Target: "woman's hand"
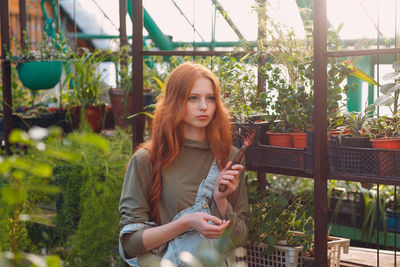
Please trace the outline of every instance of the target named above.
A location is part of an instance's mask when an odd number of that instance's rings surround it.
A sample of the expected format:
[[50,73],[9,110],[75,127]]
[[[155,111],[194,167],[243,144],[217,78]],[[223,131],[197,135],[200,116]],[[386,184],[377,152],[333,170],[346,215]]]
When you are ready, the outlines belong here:
[[[216,205],[221,217],[224,218],[226,217],[227,203],[227,196],[236,190],[239,184],[239,175],[243,168],[243,165],[237,164],[232,166],[231,170],[229,170],[232,164],[231,160],[220,173],[218,177],[214,186],[214,198]],[[224,192],[220,192],[219,189],[220,184],[226,185],[226,189]]]
[[[233,165],[231,170],[229,170],[232,164],[231,160],[220,173],[218,177],[214,186],[214,198],[216,201],[221,200],[225,198],[230,194],[236,190],[239,184],[239,175],[240,173],[243,169],[243,165],[239,164],[237,164]],[[224,184],[227,188],[224,192],[220,192],[218,188],[219,188],[220,184]]]
[[189,227],[187,228],[192,228],[202,235],[206,238],[211,239],[216,239],[220,237],[224,231],[229,225],[230,221],[222,220],[214,216],[207,213],[201,212],[195,212],[197,213],[188,214],[181,217],[181,220]]

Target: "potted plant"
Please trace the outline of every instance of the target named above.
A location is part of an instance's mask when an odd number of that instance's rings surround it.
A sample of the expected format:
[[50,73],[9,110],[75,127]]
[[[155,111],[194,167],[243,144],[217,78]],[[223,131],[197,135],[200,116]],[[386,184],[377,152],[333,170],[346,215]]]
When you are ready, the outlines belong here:
[[[249,199],[251,218],[252,219],[249,231],[249,241],[254,244],[264,243],[268,245],[267,252],[270,256],[274,251],[275,245],[286,243],[287,246],[296,246],[300,245],[304,246],[304,251],[308,250],[312,247],[313,231],[313,219],[312,196],[308,191],[299,196],[295,196],[290,192],[283,192],[267,191],[257,192],[257,180],[251,180],[249,188]],[[296,235],[293,231],[300,231],[305,234],[301,236]]]
[[389,80],[393,79],[393,82],[385,84],[381,86],[380,91],[382,95],[376,99],[374,103],[378,106],[388,106],[392,113],[392,117],[383,116],[374,121],[377,123],[375,124],[375,130],[377,130],[377,138],[373,139],[372,142],[374,148],[385,148],[400,149],[400,138],[398,138],[400,135],[399,120],[400,122],[399,113],[400,80],[399,73],[400,75],[400,62],[396,61],[391,65],[395,72],[387,73],[382,79]]
[[366,107],[364,112],[358,112],[345,110],[338,113],[337,118],[334,122],[334,127],[339,130],[338,139],[340,144],[347,147],[356,147],[371,148],[370,138],[372,138],[372,134],[370,129],[372,122],[372,117],[375,110],[375,105],[373,104]]
[[270,129],[267,133],[269,142],[269,145],[273,146],[286,147],[292,147],[292,137],[290,133],[294,128],[291,124],[291,117],[294,116],[293,113],[298,114],[295,108],[296,99],[295,99],[294,95],[296,91],[296,88],[289,84],[285,79],[280,68],[278,67],[271,67],[271,70],[267,83],[268,88],[275,89],[277,90],[277,95],[275,100],[271,106],[272,111],[272,115],[270,117]]
[[[117,73],[116,77],[116,88],[110,88],[108,92],[113,112],[115,126],[116,125],[123,128],[127,128],[129,121],[129,116],[133,114],[132,82],[132,75],[131,64],[132,60],[128,50],[129,50],[129,46],[124,46],[116,53],[114,53],[112,58],[114,62]],[[143,89],[144,105],[145,111],[149,111],[149,106],[155,103],[154,102],[155,88],[162,83],[158,72],[156,66],[154,66],[154,61],[145,60],[143,75],[143,83],[144,87]]]
[[117,73],[116,88],[111,88],[108,92],[112,108],[114,121],[115,125],[123,128],[127,128],[128,124],[127,116],[133,113],[132,85],[131,61],[131,57],[128,52],[128,46],[123,46],[121,50],[113,55],[113,59]]
[[[104,52],[100,50],[95,50],[94,52],[90,52],[87,48],[79,48],[77,53],[73,53],[71,62],[72,70],[67,76],[66,83],[70,87],[70,80],[74,80],[74,88],[69,88],[68,101],[69,109],[75,118],[76,119],[85,118],[94,131],[101,131],[105,117],[105,105],[102,101],[103,93],[102,86],[103,88],[103,81],[101,73],[98,68],[99,66],[109,55],[108,51]],[[84,113],[80,112],[81,108],[84,108]],[[77,107],[71,106],[78,103]]]
[[17,51],[17,55],[13,55],[9,50],[6,57],[12,62],[16,64],[19,77],[24,86],[32,90],[52,89],[60,80],[61,74],[62,74],[63,64],[69,56],[70,51],[66,45],[65,40],[58,35],[54,38],[49,37],[45,35],[43,40],[39,44],[39,50],[33,50],[31,43],[27,37],[26,32],[24,32],[25,44],[27,45],[22,49],[16,43]]

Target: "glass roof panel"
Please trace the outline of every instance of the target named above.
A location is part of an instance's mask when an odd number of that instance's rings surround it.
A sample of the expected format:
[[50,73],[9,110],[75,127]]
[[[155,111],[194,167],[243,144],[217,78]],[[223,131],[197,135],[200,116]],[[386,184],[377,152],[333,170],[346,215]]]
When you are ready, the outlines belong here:
[[[171,36],[174,42],[198,42],[202,41],[211,42],[213,33],[213,22],[215,14],[215,41],[238,41],[239,39],[237,35],[220,12],[214,10],[213,0],[164,0],[160,1],[148,0],[143,0],[143,5],[163,33]],[[343,26],[339,34],[342,40],[371,39],[361,44],[370,48],[376,47],[377,30],[379,25],[382,40],[393,40],[395,35],[395,3],[399,4],[400,0],[327,0],[328,23],[337,29],[343,22]],[[101,0],[75,0],[75,9],[72,0],[58,0],[61,6],[73,19],[74,11],[77,24],[86,34],[103,34],[118,35],[119,21],[119,1]],[[255,10],[256,0],[218,0],[240,32],[249,41],[255,41],[257,37],[257,14]],[[296,36],[304,37],[304,31],[298,8],[295,0],[268,0],[267,15],[273,20],[294,29]],[[113,40],[97,40],[92,41],[100,48],[115,46],[117,42]],[[132,33],[132,25],[127,15],[127,30],[128,34]],[[349,49],[354,48],[354,41],[351,45]],[[148,34],[144,28],[144,35]],[[378,22],[378,14],[381,15]]]

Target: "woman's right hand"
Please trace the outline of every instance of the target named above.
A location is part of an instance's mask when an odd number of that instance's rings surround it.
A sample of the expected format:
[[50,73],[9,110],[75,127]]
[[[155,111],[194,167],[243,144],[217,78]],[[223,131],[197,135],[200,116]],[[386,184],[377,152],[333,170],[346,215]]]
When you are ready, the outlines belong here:
[[202,235],[206,238],[211,239],[218,239],[229,225],[230,221],[222,220],[214,216],[207,213],[201,212],[194,213],[185,215],[180,218],[188,228],[192,228]]

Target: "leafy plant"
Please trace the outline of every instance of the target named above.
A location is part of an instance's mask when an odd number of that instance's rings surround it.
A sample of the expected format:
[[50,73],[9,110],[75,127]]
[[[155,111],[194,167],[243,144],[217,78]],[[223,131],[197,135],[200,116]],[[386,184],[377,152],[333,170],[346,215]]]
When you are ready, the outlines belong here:
[[13,55],[12,51],[7,51],[6,58],[12,62],[16,64],[38,61],[64,61],[68,59],[71,52],[69,47],[67,46],[65,38],[56,33],[54,38],[44,35],[43,39],[38,45],[38,49],[34,49],[31,42],[28,38],[26,32],[23,33],[24,37],[25,47],[23,48],[20,47],[15,39],[14,40],[15,47],[17,48],[16,55]]
[[[279,192],[273,191],[259,192],[255,191],[257,180],[252,180],[249,186],[249,199],[251,218],[252,219],[249,231],[249,240],[257,244],[263,242],[268,245],[267,251],[268,255],[273,253],[275,244],[279,241],[284,240],[290,246],[297,246],[302,245],[305,251],[311,249],[313,240],[313,221],[312,194],[306,191],[302,195],[294,196],[289,192]],[[304,235],[297,235],[292,231],[299,231],[304,233]]]
[[109,56],[109,53],[98,50],[91,52],[86,48],[80,48],[77,53],[72,53],[72,64],[73,70],[68,74],[64,84],[69,85],[71,79],[75,81],[75,86],[68,95],[68,102],[70,106],[75,100],[84,107],[88,104],[95,105],[100,104],[103,93],[102,89],[103,83],[102,73],[98,69],[100,64]]
[[378,116],[374,118],[371,121],[371,130],[372,134],[376,137],[396,137],[400,136],[400,114],[399,112],[393,115],[393,117],[385,116]]
[[198,63],[202,64],[211,70],[217,77],[220,83],[222,98],[234,117],[243,119],[252,115],[267,115],[269,106],[271,101],[271,97],[266,90],[259,92],[257,86],[257,81],[258,59],[261,55],[259,54],[252,55],[248,54],[240,58],[235,58],[228,55],[223,57],[213,57],[205,59],[199,59]]
[[398,100],[399,102],[400,88],[400,62],[398,61],[397,61],[392,64],[392,68],[394,69],[394,72],[388,73],[384,75],[383,79],[388,80],[394,80],[393,82],[385,84],[381,86],[380,91],[383,95],[382,95],[376,99],[374,103],[379,106],[389,106],[394,116],[399,110],[399,105]]
[[346,109],[338,114],[337,118],[334,122],[335,128],[340,129],[339,138],[340,142],[345,131],[349,131],[352,137],[357,137],[368,136],[372,139],[372,134],[370,129],[372,122],[372,117],[375,110],[375,105],[370,105],[366,107],[364,112],[357,112],[353,111],[351,112]]
[[[15,266],[27,260],[33,263],[37,262],[34,255],[27,253],[22,252],[24,251],[37,252],[27,234],[26,223],[34,219],[35,215],[32,208],[39,195],[45,196],[56,193],[58,189],[45,181],[51,178],[52,170],[50,165],[40,157],[34,159],[26,156],[22,151],[17,149],[13,155],[2,158],[0,165],[0,201],[2,208],[0,213],[1,239],[0,250],[11,252],[6,256],[2,255],[1,260],[9,261],[11,266]],[[55,128],[48,130],[37,128],[32,128],[29,132],[29,134],[20,130],[13,130],[10,136],[10,143],[24,145],[28,150],[32,150],[40,151],[40,154],[53,158],[68,160],[74,156],[69,153],[64,156],[61,151],[56,151],[44,144],[42,139],[46,137],[49,139],[57,139],[60,135],[60,131]],[[60,262],[56,260],[51,266],[60,266]]]

